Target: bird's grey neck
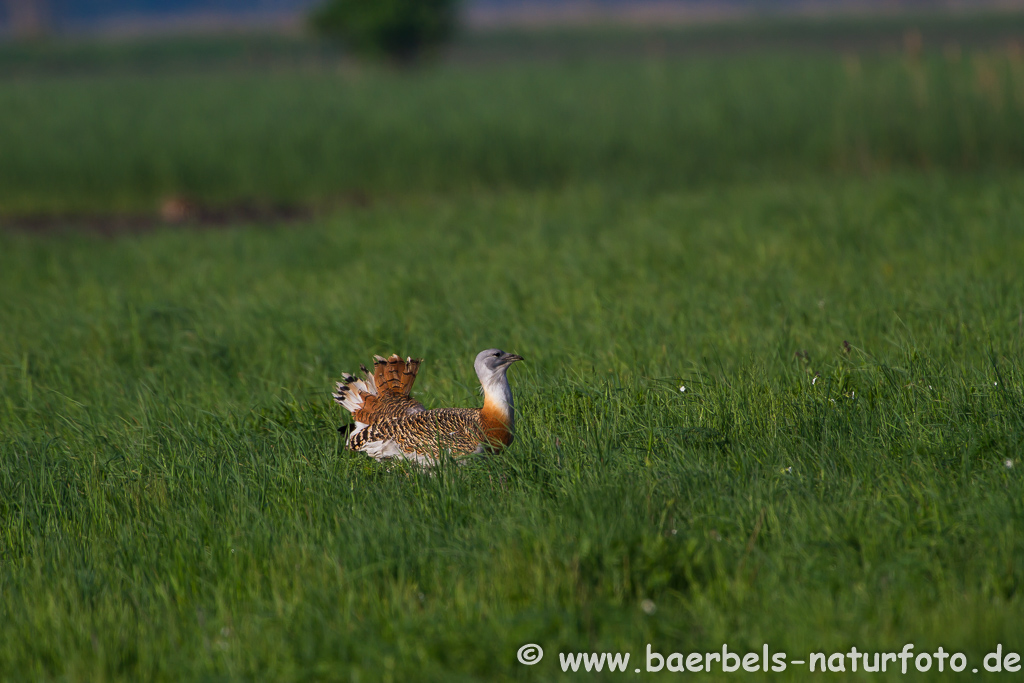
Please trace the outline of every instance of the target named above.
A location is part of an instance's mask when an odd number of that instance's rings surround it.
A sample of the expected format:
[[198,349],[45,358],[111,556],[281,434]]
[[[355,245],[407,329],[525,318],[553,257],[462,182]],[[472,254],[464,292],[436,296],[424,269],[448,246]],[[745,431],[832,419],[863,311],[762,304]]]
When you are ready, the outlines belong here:
[[481,382],[485,398],[485,402],[490,402],[506,413],[510,422],[514,416],[514,407],[511,389],[506,376],[505,372],[498,372]]

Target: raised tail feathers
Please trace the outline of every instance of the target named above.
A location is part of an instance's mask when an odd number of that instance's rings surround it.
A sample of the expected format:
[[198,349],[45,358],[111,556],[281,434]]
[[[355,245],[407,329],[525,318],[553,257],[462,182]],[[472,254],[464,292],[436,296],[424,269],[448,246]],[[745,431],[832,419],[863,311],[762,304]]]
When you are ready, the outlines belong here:
[[386,359],[380,356],[374,356],[374,380],[381,394],[389,393],[401,396],[409,396],[417,374],[422,359],[415,359],[408,357],[403,361],[396,353]]
[[347,441],[367,425],[383,420],[413,415],[426,409],[409,395],[417,373],[421,359],[408,358],[403,361],[396,354],[386,359],[380,356],[374,356],[374,368],[372,373],[364,366],[360,366],[364,373],[364,378],[358,378],[350,374],[343,374],[343,382],[338,382],[333,396],[335,401],[351,413],[356,424]]
[[357,423],[368,424],[372,419],[378,399],[378,392],[376,383],[373,376],[363,367],[365,376],[361,379],[347,373],[343,375],[344,382],[337,382],[335,391],[332,395],[336,402],[350,412]]

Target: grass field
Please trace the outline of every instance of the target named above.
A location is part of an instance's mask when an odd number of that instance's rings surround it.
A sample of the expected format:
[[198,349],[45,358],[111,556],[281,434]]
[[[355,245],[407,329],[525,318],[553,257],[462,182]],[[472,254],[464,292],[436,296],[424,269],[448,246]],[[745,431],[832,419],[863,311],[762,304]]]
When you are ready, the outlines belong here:
[[[397,73],[339,63],[296,66],[289,56],[299,48],[263,46],[281,66],[243,68],[231,59],[217,69],[157,67],[177,64],[176,54],[192,55],[192,42],[152,48],[144,56],[155,65],[139,73],[108,68],[84,51],[82,71],[34,78],[16,75],[0,80],[0,215],[153,210],[166,195],[182,195],[206,204],[223,205],[241,201],[331,207],[356,195],[389,200],[414,192],[471,192],[477,189],[554,189],[596,183],[637,191],[662,191],[701,184],[898,170],[1009,171],[1024,166],[1024,42],[1001,39],[969,52],[944,33],[924,50],[892,53],[834,51],[818,54],[773,50],[750,53],[703,54],[687,59],[637,56],[455,62],[418,73]],[[197,54],[215,62],[220,51],[231,56],[245,50],[204,44]],[[129,60],[143,50],[107,48],[108,61]],[[1024,21],[1003,21],[1024,36]],[[557,46],[571,41],[556,33],[547,39]],[[783,26],[782,38],[797,40],[794,28]],[[812,36],[825,29],[812,24],[803,31]],[[505,39],[503,52],[523,42]],[[527,43],[527,54],[543,50]]]
[[[558,680],[560,652],[630,652],[630,669],[644,666],[645,646],[661,652],[782,651],[795,661],[815,652],[945,650],[968,657],[967,676],[995,646],[1024,653],[1024,278],[1024,101],[1016,52],[987,49],[976,54],[803,59],[782,55],[444,67],[419,75],[319,72],[53,76],[0,82],[0,207],[7,215],[148,210],[168,192],[207,202],[289,201],[319,205],[358,189],[371,198],[297,224],[242,224],[223,230],[175,228],[111,237],[69,230],[0,233],[0,680]],[[526,356],[510,373],[519,416],[517,442],[503,455],[424,473],[408,466],[378,464],[343,449],[330,389],[341,373],[390,350],[425,357],[417,389],[429,408],[479,401],[470,360],[491,345]],[[792,664],[785,673],[739,673],[746,680],[805,680],[808,668]],[[665,672],[574,675],[593,680],[698,676]],[[547,656],[533,668],[516,663],[524,643],[540,643]],[[928,100],[915,104],[914,73],[926,73]],[[891,675],[848,672],[833,680],[887,680]],[[934,669],[911,680],[959,679]]]

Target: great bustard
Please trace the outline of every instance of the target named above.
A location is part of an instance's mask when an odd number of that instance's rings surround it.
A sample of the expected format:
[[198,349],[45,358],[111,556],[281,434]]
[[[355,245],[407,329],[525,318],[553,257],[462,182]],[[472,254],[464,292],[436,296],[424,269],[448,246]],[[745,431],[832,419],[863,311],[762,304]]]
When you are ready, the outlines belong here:
[[453,456],[499,450],[512,443],[514,426],[513,398],[506,374],[508,368],[523,357],[496,349],[486,349],[477,355],[474,366],[485,396],[482,409],[448,408],[429,410],[409,395],[422,359],[375,356],[372,375],[363,365],[364,379],[346,374],[333,395],[336,401],[350,412],[355,422],[346,442],[347,446],[377,459],[408,459],[426,465],[434,465],[444,452]]

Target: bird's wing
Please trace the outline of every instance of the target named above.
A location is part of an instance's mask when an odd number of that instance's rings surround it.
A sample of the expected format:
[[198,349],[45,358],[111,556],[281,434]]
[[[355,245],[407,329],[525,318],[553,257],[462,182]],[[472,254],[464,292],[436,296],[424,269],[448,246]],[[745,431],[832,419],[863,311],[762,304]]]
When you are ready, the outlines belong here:
[[384,420],[371,424],[350,436],[348,444],[349,448],[373,454],[379,452],[385,457],[398,455],[393,451],[398,450],[403,456],[437,458],[443,451],[455,455],[461,455],[479,451],[486,442],[479,415],[480,411],[475,409],[437,409],[417,413],[407,417]]

